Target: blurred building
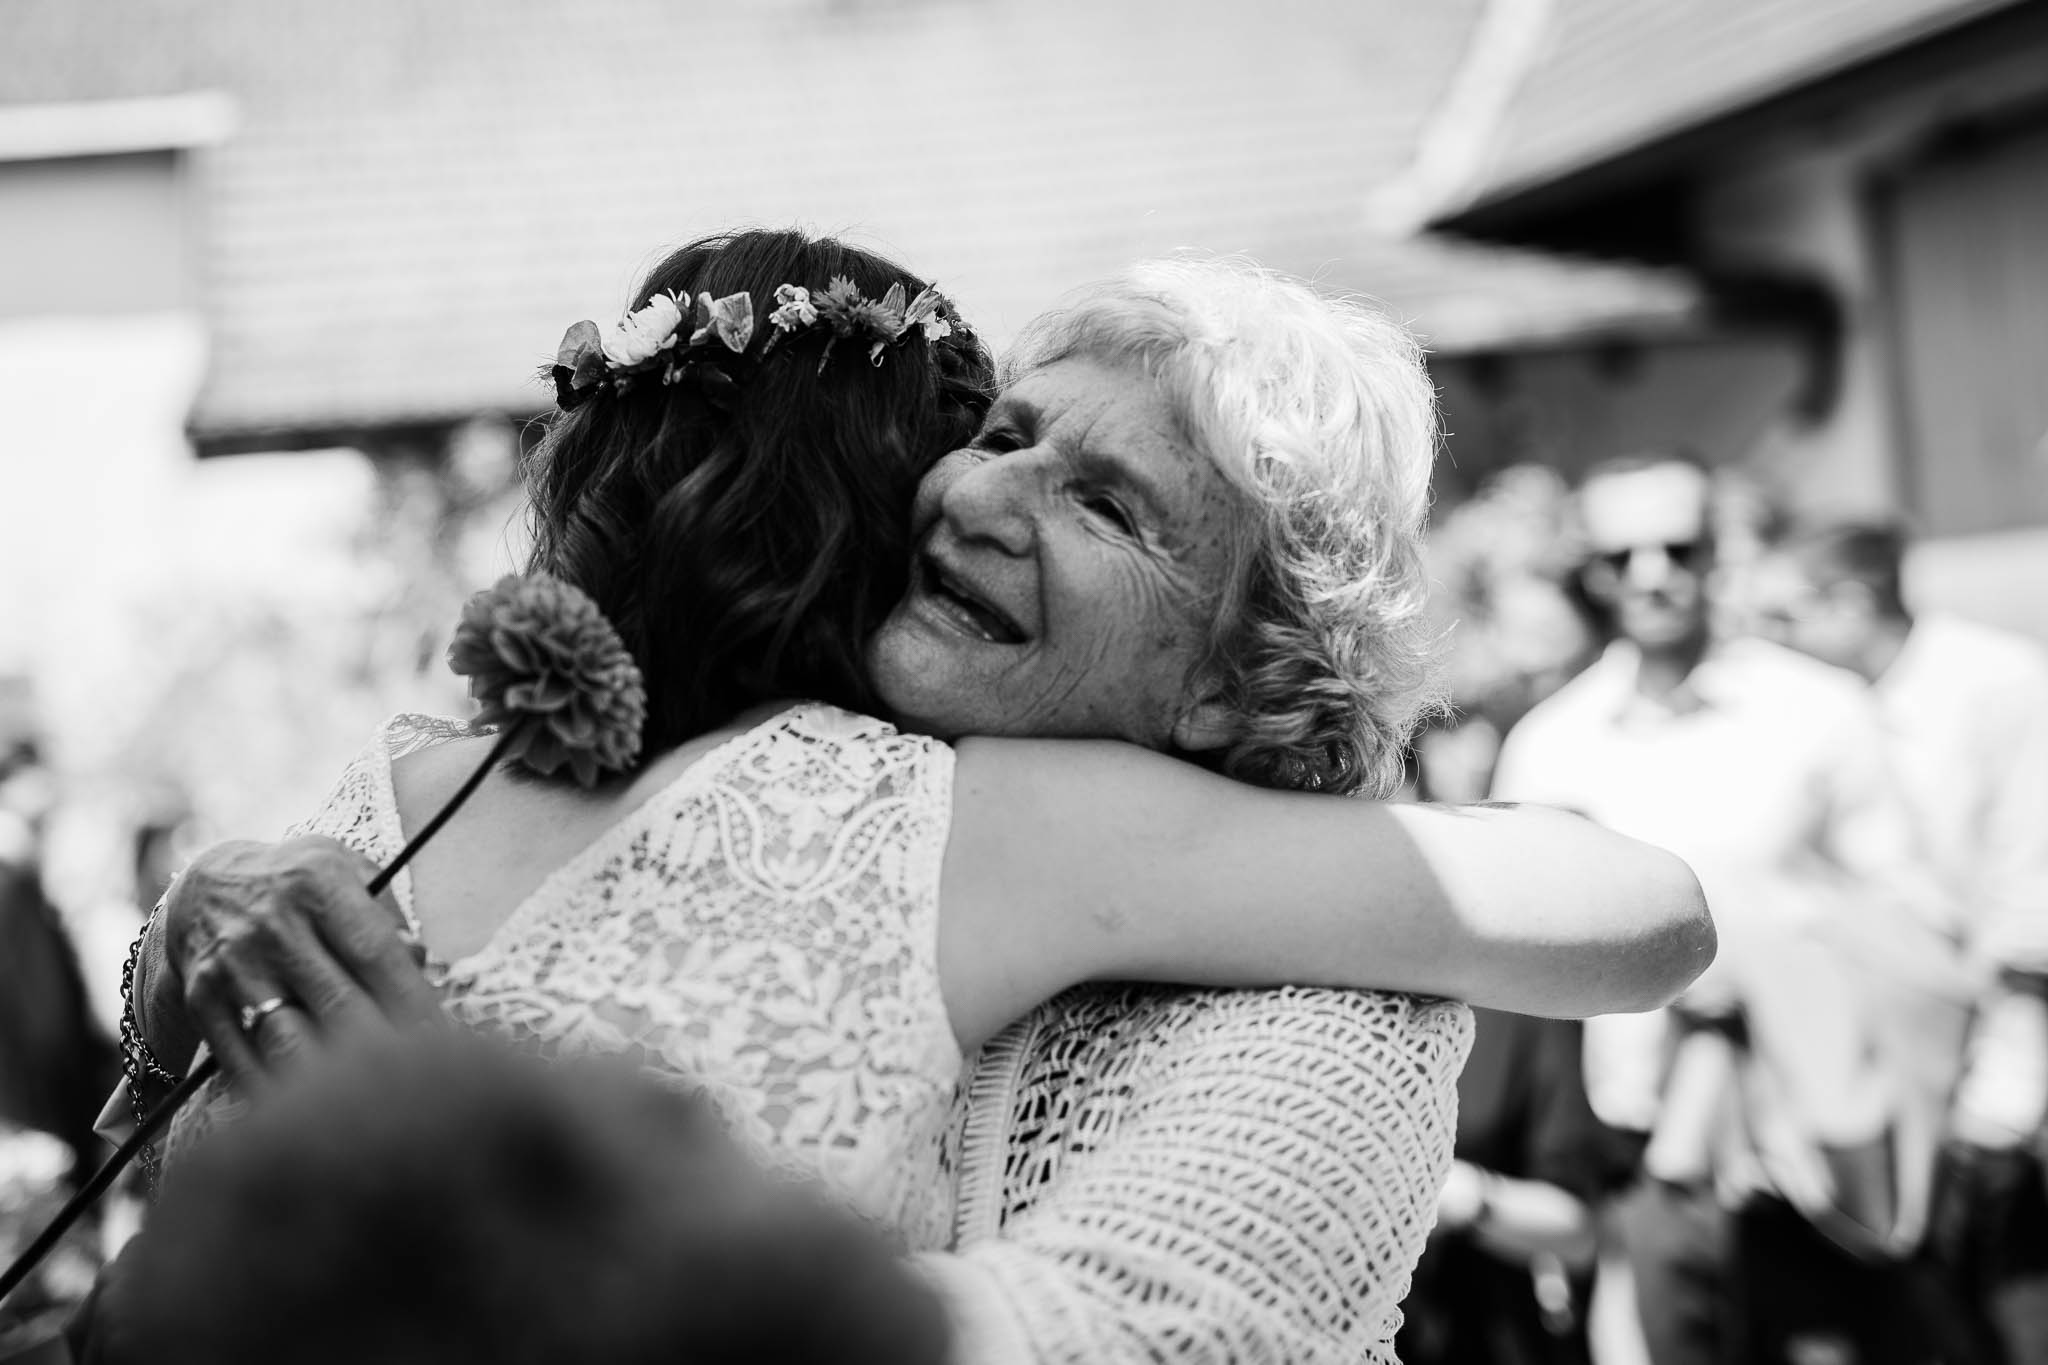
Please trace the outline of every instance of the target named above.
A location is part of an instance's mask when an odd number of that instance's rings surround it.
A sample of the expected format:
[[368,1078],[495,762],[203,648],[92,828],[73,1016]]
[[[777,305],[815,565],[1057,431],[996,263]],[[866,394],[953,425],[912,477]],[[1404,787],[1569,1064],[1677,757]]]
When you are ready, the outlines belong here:
[[344,6],[241,0],[10,0],[0,69],[0,393],[11,415],[0,462],[18,533],[0,537],[0,580],[25,587],[0,616],[0,671],[32,678],[59,766],[76,775],[149,765],[201,783],[193,805],[225,833],[305,807],[405,678],[439,673],[429,624],[512,554],[498,490],[521,424],[549,401],[536,375],[569,322],[619,311],[635,275],[667,245],[734,223],[801,223],[890,249],[942,283],[995,341],[1071,286],[1142,255],[1187,247],[1232,251],[1384,299],[1448,353],[1536,336],[1550,341],[1666,327],[1693,312],[1696,290],[1681,274],[1488,245],[1388,238],[1386,224],[1423,201],[1472,107],[1542,36],[1525,3],[1171,0],[769,0],[735,6],[655,0],[364,0]]
[[[437,634],[463,592],[517,555],[504,492],[510,453],[549,397],[536,375],[571,321],[613,315],[659,248],[729,224],[798,222],[891,250],[941,283],[996,342],[1070,286],[1140,256],[1185,247],[1235,252],[1384,300],[1432,342],[1452,428],[1441,494],[1450,503],[1492,469],[1533,459],[1560,466],[1671,434],[1732,460],[1767,445],[1808,484],[1915,502],[1941,535],[1973,537],[2048,518],[2048,491],[1994,497],[1992,475],[2032,457],[1993,436],[1939,453],[1979,482],[1903,476],[1936,458],[1883,401],[1897,364],[1936,388],[1984,381],[1940,329],[1958,327],[1935,247],[1869,247],[1862,224],[1898,222],[1898,240],[1941,242],[1952,198],[1980,193],[1945,137],[2021,107],[2040,5],[1894,0],[1430,0],[749,0],[360,0],[336,6],[244,0],[8,0],[0,75],[0,477],[15,522],[0,539],[0,677],[27,679],[60,769],[184,781],[211,832],[274,834],[393,704],[445,705]],[[1992,128],[1968,165],[2020,166],[2040,140]],[[1876,166],[1922,167],[1905,177],[1882,205],[1864,191]]]
[[[1808,509],[1907,511],[1929,538],[1910,567],[1915,598],[2048,635],[2048,366],[2048,4],[1971,0],[1557,0],[1549,40],[1499,115],[1496,134],[1429,215],[1435,226],[1477,240],[1635,260],[1682,271],[1701,293],[1702,314],[1684,335],[1583,351],[1522,347],[1458,360],[1450,392],[1513,393],[1523,412],[1495,442],[1535,441],[1553,462],[1594,459],[1647,437],[1687,440],[1715,459],[1744,462]],[[1468,432],[1514,412],[1494,402]],[[1681,374],[1690,395],[1661,394]]]
[[[863,237],[939,278],[989,334],[1000,338],[1068,287],[1142,255],[1184,247],[1247,251],[1272,264],[1382,295],[1444,344],[1459,348],[1532,331],[1554,336],[1683,309],[1687,296],[1647,272],[1606,270],[1498,248],[1376,241],[1367,202],[1409,171],[1433,116],[1478,55],[1503,45],[1494,11],[1527,8],[1454,0],[1425,6],[1314,0],[1252,6],[1215,0],[770,0],[750,5],[601,0],[279,6],[259,0],[102,0],[87,16],[66,0],[15,0],[0,74],[0,112],[24,130],[8,160],[9,193],[28,206],[14,268],[41,279],[39,291],[0,285],[7,313],[66,311],[69,273],[115,281],[107,260],[148,261],[170,298],[199,308],[212,351],[189,424],[202,452],[394,440],[488,411],[537,412],[546,396],[532,376],[570,320],[619,310],[635,273],[665,245],[733,222],[797,222]],[[119,213],[129,225],[118,241],[77,228]],[[109,204],[118,191],[147,213]]]

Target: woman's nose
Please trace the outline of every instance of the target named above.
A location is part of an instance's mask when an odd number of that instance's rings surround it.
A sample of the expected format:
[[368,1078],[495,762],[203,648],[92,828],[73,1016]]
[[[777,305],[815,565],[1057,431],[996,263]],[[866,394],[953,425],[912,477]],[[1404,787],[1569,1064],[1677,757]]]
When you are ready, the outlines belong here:
[[1036,530],[1035,512],[1044,482],[1029,451],[994,456],[967,451],[948,458],[947,463],[960,462],[947,472],[940,496],[939,513],[958,538],[983,542],[1012,555],[1023,555],[1031,550]]

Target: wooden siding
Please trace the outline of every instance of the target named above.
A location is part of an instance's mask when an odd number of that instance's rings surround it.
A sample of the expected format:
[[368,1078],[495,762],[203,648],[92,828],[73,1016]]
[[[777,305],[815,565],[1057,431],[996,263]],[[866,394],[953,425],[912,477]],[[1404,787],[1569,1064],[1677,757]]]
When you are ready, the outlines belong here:
[[2048,524],[2048,124],[1931,157],[1900,178],[1887,201],[1894,291],[1893,319],[1908,487],[1926,531],[1938,536]]

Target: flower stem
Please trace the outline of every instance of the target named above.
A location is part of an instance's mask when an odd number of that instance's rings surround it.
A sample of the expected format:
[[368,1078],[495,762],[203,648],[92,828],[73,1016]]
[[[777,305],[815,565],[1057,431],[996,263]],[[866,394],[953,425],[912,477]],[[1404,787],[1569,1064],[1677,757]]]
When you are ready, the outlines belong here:
[[[148,1113],[136,1130],[80,1189],[71,1197],[27,1248],[0,1273],[0,1300],[19,1285],[47,1255],[66,1231],[88,1210],[175,1113],[219,1071],[218,1055],[204,1057],[166,1099]],[[475,791],[489,771],[499,763],[531,720],[522,718],[504,726],[488,755],[435,815],[370,882],[365,890],[374,898],[385,890],[395,876]]]
[[470,797],[491,769],[499,763],[531,721],[522,718],[503,727],[490,752],[463,784],[417,834],[412,837],[390,863],[373,878],[366,888],[371,898],[381,895],[396,875]]
[[0,1274],[0,1300],[18,1286],[57,1244],[63,1235],[99,1198],[182,1105],[210,1079],[219,1066],[216,1058],[210,1056],[191,1072],[162,1103],[152,1110],[125,1143],[79,1188],[23,1252]]

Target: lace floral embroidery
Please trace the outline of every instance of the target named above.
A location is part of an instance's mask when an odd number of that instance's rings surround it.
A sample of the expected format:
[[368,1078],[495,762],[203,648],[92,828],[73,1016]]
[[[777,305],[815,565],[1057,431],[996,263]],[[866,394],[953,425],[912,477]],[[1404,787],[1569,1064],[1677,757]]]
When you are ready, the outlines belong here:
[[[856,1208],[899,1232],[906,1247],[944,1246],[952,1213],[952,1185],[940,1174],[939,1153],[960,1061],[939,992],[936,965],[937,889],[951,806],[952,754],[946,746],[831,707],[801,705],[710,753],[518,906],[483,950],[434,967],[456,1021],[548,1052],[618,1052],[715,1097],[740,1137],[768,1161],[820,1175]],[[306,832],[330,835],[382,861],[403,843],[389,781],[392,758],[468,733],[460,724],[400,716],[347,772]],[[204,1120],[181,1114],[171,1156],[194,1137]],[[412,917],[410,878],[393,884],[402,909]]]

